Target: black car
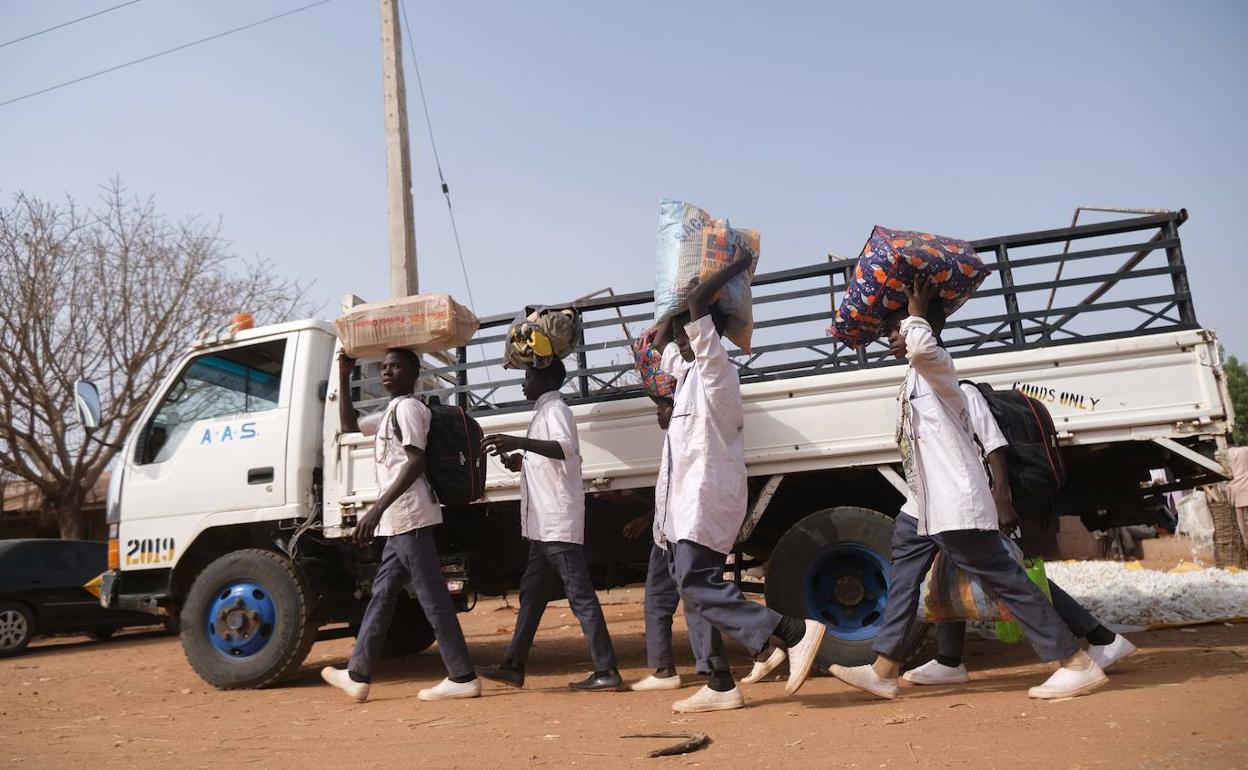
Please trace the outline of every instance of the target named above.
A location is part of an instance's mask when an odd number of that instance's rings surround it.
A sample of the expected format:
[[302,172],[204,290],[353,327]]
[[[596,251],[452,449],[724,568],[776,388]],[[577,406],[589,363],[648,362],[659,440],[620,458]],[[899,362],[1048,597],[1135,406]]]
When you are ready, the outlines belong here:
[[161,624],[160,618],[143,613],[101,608],[99,600],[83,586],[107,569],[107,545],[101,542],[41,539],[0,540],[0,658],[21,653],[34,636],[62,633],[86,633],[97,639],[107,638],[123,627]]

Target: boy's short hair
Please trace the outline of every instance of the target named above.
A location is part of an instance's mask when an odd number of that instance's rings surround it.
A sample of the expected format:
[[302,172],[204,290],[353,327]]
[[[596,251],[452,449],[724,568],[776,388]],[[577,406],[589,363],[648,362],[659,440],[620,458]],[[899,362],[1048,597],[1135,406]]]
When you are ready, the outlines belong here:
[[561,388],[566,383],[567,377],[566,368],[562,360],[556,358],[546,367],[538,370],[542,376],[546,377],[554,386],[557,389]]
[[387,354],[393,354],[401,359],[410,366],[418,373],[421,369],[421,362],[418,354],[411,350],[403,348],[392,348],[387,350]]

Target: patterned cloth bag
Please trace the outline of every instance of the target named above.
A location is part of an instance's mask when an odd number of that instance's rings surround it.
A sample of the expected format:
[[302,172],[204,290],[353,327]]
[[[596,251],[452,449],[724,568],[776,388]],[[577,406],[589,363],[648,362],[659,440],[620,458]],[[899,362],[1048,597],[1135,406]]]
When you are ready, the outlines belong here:
[[[1013,621],[1013,616],[999,601],[994,594],[971,575],[958,568],[954,562],[942,552],[937,554],[921,587],[917,617],[923,622],[933,623],[956,620],[979,621]],[[1023,555],[1020,548],[1012,541],[1001,536],[1016,563],[1023,564]]]
[[883,319],[891,312],[906,305],[905,289],[920,275],[926,275],[938,285],[947,315],[951,314],[965,303],[988,275],[989,271],[968,242],[921,232],[903,231],[876,226],[862,251],[828,333],[855,348],[879,336]]
[[673,398],[676,386],[676,378],[661,370],[662,354],[657,350],[644,344],[642,340],[638,339],[631,343],[637,369],[640,375],[643,389],[647,396]]

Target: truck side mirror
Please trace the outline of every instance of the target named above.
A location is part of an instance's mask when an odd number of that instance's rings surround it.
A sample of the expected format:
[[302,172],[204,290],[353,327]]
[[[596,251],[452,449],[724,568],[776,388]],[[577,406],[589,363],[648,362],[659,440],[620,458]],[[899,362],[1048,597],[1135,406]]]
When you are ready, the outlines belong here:
[[81,424],[85,430],[90,431],[99,427],[101,420],[101,403],[98,388],[92,381],[78,380],[75,384],[75,403]]

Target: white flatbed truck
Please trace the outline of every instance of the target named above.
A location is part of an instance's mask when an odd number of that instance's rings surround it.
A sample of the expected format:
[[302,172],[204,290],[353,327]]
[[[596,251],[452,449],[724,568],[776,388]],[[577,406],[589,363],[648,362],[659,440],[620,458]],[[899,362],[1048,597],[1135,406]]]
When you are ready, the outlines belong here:
[[[350,634],[361,616],[380,549],[350,543],[356,517],[376,498],[371,439],[338,430],[334,326],[311,320],[247,330],[201,341],[185,355],[126,442],[107,497],[112,561],[102,583],[102,603],[180,618],[183,645],[191,665],[208,683],[225,688],[270,686],[297,670],[315,639]],[[1017,387],[1047,404],[1059,430],[1070,478],[1052,509],[1100,527],[1150,521],[1156,493],[1210,482],[1222,472],[1213,454],[1225,445],[1232,418],[1215,335],[1196,324],[1178,234],[1185,211],[973,242],[995,274],[951,321],[944,336],[964,378],[1003,388]],[[733,356],[741,371],[751,502],[730,567],[731,576],[784,613],[819,618],[830,628],[821,654],[825,663],[867,661],[887,596],[889,540],[904,489],[894,437],[896,393],[904,374],[879,343],[856,352],[823,335],[853,261],[829,259],[828,263],[755,277],[756,342],[752,353]],[[649,543],[622,537],[624,522],[651,511],[661,443],[652,404],[629,379],[628,324],[646,325],[649,292],[582,301],[584,332],[569,366],[568,398],[579,428],[587,504],[586,552],[599,589],[637,582],[643,575]],[[514,591],[523,566],[518,523],[518,478],[492,459],[484,500],[447,511],[438,538],[448,585],[462,610],[478,595]],[[486,433],[523,433],[530,416],[526,403],[507,399],[519,381],[489,379],[510,313],[486,318],[470,347],[427,369],[426,394],[460,404],[478,419]],[[393,639],[398,651],[417,652],[433,643],[432,634],[414,599],[397,614]],[[380,409],[376,379],[361,375],[353,381],[357,406]],[[1151,470],[1167,469],[1172,483],[1156,486]],[[746,579],[752,566],[765,569],[766,581]],[[916,622],[911,641],[918,645],[927,630]]]

